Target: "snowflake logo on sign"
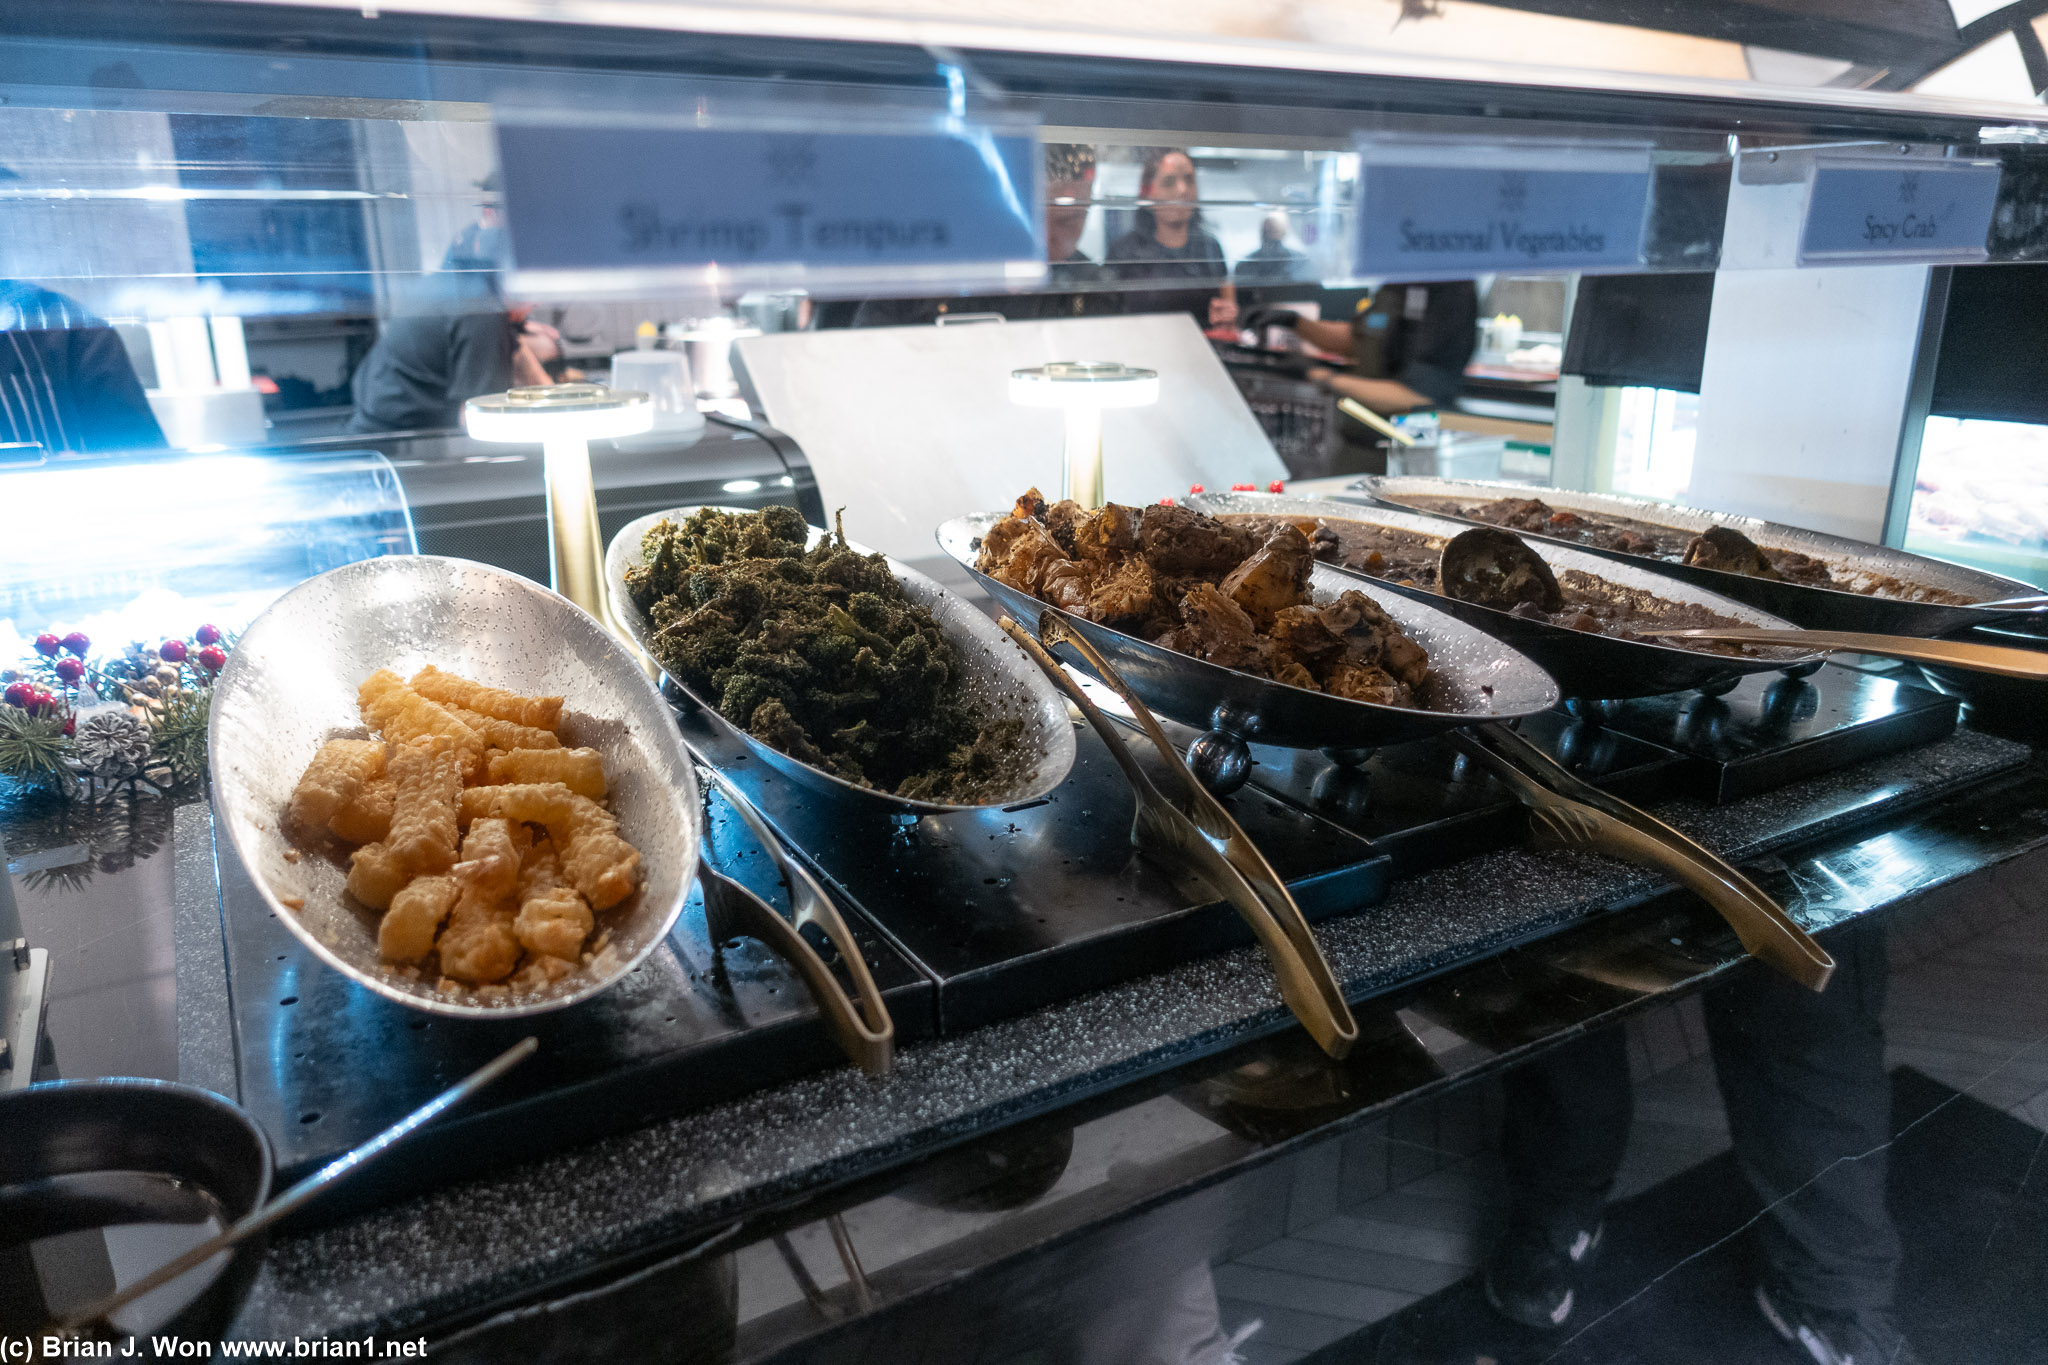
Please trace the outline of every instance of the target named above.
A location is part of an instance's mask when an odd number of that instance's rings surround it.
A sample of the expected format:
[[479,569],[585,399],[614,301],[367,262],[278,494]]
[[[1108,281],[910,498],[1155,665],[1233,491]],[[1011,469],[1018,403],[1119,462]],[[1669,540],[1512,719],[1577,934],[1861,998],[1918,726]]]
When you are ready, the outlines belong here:
[[1902,173],[1899,185],[1898,195],[1900,203],[1910,205],[1916,202],[1920,184],[1921,173],[1916,171]]
[[780,186],[795,187],[810,184],[817,169],[818,157],[815,137],[788,137],[771,140],[766,157],[771,183]]
[[1528,178],[1525,172],[1506,171],[1501,173],[1497,197],[1499,211],[1518,214],[1524,208],[1528,193]]

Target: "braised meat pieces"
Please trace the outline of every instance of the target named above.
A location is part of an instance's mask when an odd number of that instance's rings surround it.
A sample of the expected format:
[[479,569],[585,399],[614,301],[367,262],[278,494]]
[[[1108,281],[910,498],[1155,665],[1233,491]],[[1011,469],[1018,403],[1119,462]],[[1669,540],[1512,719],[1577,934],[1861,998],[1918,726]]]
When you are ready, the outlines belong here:
[[1178,506],[1128,507],[1112,504],[1091,514],[1070,500],[1048,505],[1034,488],[984,538],[976,567],[1000,581],[1078,615],[1197,658],[1304,688],[1375,703],[1414,706],[1428,672],[1428,655],[1375,601],[1353,589],[1328,602],[1314,602],[1309,586],[1316,548],[1300,528],[1284,523],[1263,534]]
[[1417,497],[1403,501],[1421,510],[1448,514],[1586,545],[1766,579],[1911,601],[1964,605],[1973,599],[1947,590],[1851,566],[1832,570],[1822,560],[1798,551],[1760,546],[1735,529],[1716,525],[1701,533],[1615,516],[1594,516],[1555,508],[1536,498],[1503,498],[1478,504],[1453,497]]
[[1742,656],[1758,654],[1757,646],[1663,639],[1657,632],[1678,629],[1742,627],[1751,624],[1698,604],[1666,598],[1573,569],[1555,575],[1534,551],[1503,531],[1478,527],[1450,540],[1347,518],[1286,518],[1255,514],[1228,514],[1231,525],[1261,536],[1291,524],[1308,536],[1317,559],[1406,586],[1430,588],[1449,596],[1566,628],[1628,639],[1644,639],[1708,653]]

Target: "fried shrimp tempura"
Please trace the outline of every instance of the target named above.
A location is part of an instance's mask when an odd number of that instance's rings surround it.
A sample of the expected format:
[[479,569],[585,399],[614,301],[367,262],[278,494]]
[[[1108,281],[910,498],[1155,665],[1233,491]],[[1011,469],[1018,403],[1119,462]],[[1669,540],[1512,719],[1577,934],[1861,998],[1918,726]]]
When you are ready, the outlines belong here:
[[[555,731],[562,719],[562,697],[521,697],[428,666],[409,682],[390,669],[378,670],[359,686],[357,705],[379,738],[333,741],[322,746],[300,779],[285,813],[285,826],[300,838],[332,836],[353,847],[346,884],[351,897],[381,914],[376,934],[383,961],[440,972],[442,990],[468,986],[480,1001],[552,988],[611,951],[596,916],[634,895],[642,879],[642,855],[619,835],[619,821],[604,805],[610,788],[602,756],[595,748],[567,748]],[[305,907],[298,897],[280,897],[294,911]]]
[[484,736],[437,703],[417,693],[391,670],[380,669],[359,686],[358,704],[365,721],[398,745],[420,737],[433,736],[447,740],[460,758],[464,774],[481,771],[487,742]]
[[500,817],[474,820],[461,845],[462,861],[455,865],[454,873],[466,886],[474,888],[480,895],[495,899],[507,897],[520,885],[522,864],[532,844],[532,837],[525,827]]
[[561,783],[575,793],[595,801],[604,801],[608,789],[601,756],[594,748],[572,749],[523,749],[490,755],[488,763],[489,782],[495,784]]
[[420,694],[445,705],[452,704],[483,715],[527,727],[552,730],[558,725],[564,698],[560,696],[524,696],[486,686],[429,665],[414,675],[409,685]]
[[460,891],[438,943],[442,973],[449,978],[474,985],[501,981],[511,974],[520,957],[520,946],[512,928],[514,913],[509,904],[478,895],[470,889]]
[[348,892],[370,908],[381,910],[388,909],[397,895],[413,877],[413,870],[383,842],[366,844],[351,855],[351,866],[346,885]]
[[462,845],[462,861],[456,864],[452,876],[460,889],[439,942],[442,970],[447,977],[473,984],[497,982],[510,975],[520,958],[520,944],[513,930],[515,911],[509,897],[519,884],[522,862],[531,838],[523,826],[501,818],[476,819]]
[[523,947],[536,957],[549,957],[570,962],[579,961],[583,944],[594,925],[592,913],[581,895],[561,881],[561,865],[551,840],[538,840],[519,875],[520,906],[512,928]]
[[378,778],[386,767],[386,747],[382,742],[335,739],[323,745],[300,778],[292,796],[287,813],[288,827],[307,835],[326,828],[336,815],[357,800],[365,785]]
[[416,964],[434,950],[436,936],[458,898],[461,887],[453,876],[416,877],[391,899],[390,906],[379,925],[378,940],[380,957],[388,961]]
[[599,912],[629,897],[639,884],[641,854],[617,834],[617,820],[591,799],[577,795],[560,782],[468,788],[462,795],[463,814],[468,818],[497,817],[546,825],[558,848],[566,880]]
[[559,749],[561,743],[559,737],[550,730],[524,726],[452,705],[444,708],[459,721],[477,731],[491,748],[510,751]]
[[396,784],[388,775],[378,777],[363,785],[357,795],[330,818],[327,826],[335,835],[352,845],[383,841],[388,838],[394,808]]
[[445,872],[455,861],[458,801],[463,787],[457,754],[439,737],[423,737],[398,746],[388,764],[395,786],[394,805],[387,845],[392,854],[417,873]]

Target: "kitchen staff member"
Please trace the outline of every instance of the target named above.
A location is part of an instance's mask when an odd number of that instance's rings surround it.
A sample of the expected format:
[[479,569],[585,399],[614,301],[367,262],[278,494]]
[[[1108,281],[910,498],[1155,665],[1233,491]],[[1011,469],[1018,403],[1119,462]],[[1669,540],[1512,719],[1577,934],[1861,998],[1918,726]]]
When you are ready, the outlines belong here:
[[1350,321],[1307,319],[1288,309],[1259,310],[1246,321],[1256,331],[1273,324],[1293,328],[1305,342],[1352,360],[1346,369],[1310,368],[1306,377],[1342,396],[1351,397],[1381,415],[1452,406],[1464,385],[1464,372],[1477,344],[1478,297],[1472,281],[1383,285]]
[[1136,211],[1136,226],[1108,247],[1108,264],[1119,280],[1130,281],[1184,282],[1181,287],[1132,291],[1125,296],[1126,312],[1137,313],[1188,311],[1203,328],[1229,328],[1237,322],[1236,295],[1220,243],[1203,227],[1194,162],[1188,152],[1178,147],[1154,150],[1143,163],[1139,195],[1150,203]]
[[166,442],[122,343],[113,329],[65,296],[25,282],[0,279],[0,443],[34,445],[50,452],[104,452],[165,447]]
[[[465,400],[515,387],[551,384],[543,365],[560,356],[559,332],[530,317],[531,304],[506,304],[499,293],[498,276],[504,256],[504,235],[495,203],[479,203],[479,218],[452,242],[438,273],[427,276],[409,311],[382,324],[377,342],[360,363],[350,383],[354,409],[345,430],[356,433],[460,428]],[[479,189],[494,191],[499,181],[495,172],[478,182]]]

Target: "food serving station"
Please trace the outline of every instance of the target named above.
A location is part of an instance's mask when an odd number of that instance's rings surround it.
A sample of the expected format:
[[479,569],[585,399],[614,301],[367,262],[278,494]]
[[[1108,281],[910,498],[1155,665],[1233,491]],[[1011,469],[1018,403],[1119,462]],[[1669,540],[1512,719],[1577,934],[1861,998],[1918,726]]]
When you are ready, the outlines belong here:
[[[1134,54],[1065,19],[1013,31],[977,17],[536,4],[488,17],[460,0],[383,7],[106,1],[59,14],[0,3],[24,27],[0,85],[23,152],[0,187],[0,218],[41,234],[0,275],[86,293],[130,348],[155,346],[160,409],[182,310],[331,319],[354,288],[388,329],[569,297],[667,317],[797,285],[815,302],[973,294],[1012,282],[1075,302],[1023,320],[742,335],[695,425],[621,377],[675,370],[650,323],[615,371],[470,398],[462,428],[139,454],[0,444],[0,517],[23,524],[0,603],[26,651],[0,715],[0,829],[13,888],[1,907],[0,1114],[34,1136],[0,1159],[0,1202],[42,1220],[0,1243],[0,1327],[53,1358],[107,1333],[164,1356],[220,1342],[416,1343],[429,1359],[1041,1362],[1124,1358],[1183,1300],[1230,1336],[1242,1273],[1185,1298],[1186,1287],[1337,1207],[1431,1174],[1512,1067],[1606,1028],[1648,1029],[1708,990],[1763,972],[1824,992],[1852,935],[2031,910],[2048,835],[2048,772],[2034,754],[2048,669],[2032,582],[1903,551],[1902,510],[1851,536],[1736,507],[1569,487],[1566,377],[1550,486],[1378,474],[1296,477],[1218,352],[1299,365],[1183,316],[1108,316],[1113,284],[1046,264],[1045,147],[1218,142],[1203,166],[1288,158],[1300,192],[1276,204],[1326,285],[1411,278],[1370,254],[1385,167],[1635,168],[1640,249],[1555,270],[1914,270],[1937,338],[1950,273],[2039,258],[2039,107],[1679,71],[1697,52],[1603,74],[1163,27]],[[772,194],[901,172],[861,237],[873,258],[939,195],[940,143],[1007,189],[969,214],[974,249],[893,267],[832,257],[834,222],[790,261],[739,250],[739,230],[622,203],[623,247],[590,209],[589,151],[627,191],[684,181],[653,166],[691,127],[763,142]],[[1945,257],[1775,259],[1833,164],[1798,161],[1815,146],[1990,173],[1985,246]],[[72,1167],[84,1120],[35,1117],[38,1092],[123,1104],[110,1075],[174,1082],[259,1149],[257,1194],[235,1200],[189,1171],[211,1212],[95,1180],[152,1156]],[[65,215],[73,202],[269,205],[220,232],[243,250],[161,269]],[[310,1196],[161,1290],[139,1282],[301,1180]],[[1263,1360],[1371,1344],[1276,1309]],[[740,212],[763,192],[715,156],[693,213]],[[461,226],[465,252],[507,223],[511,256],[389,264]],[[173,183],[117,165],[161,117],[175,136]],[[1933,340],[1913,338],[1904,428],[1926,417]],[[200,330],[225,391],[239,326]],[[1386,1297],[1381,1319],[1456,1288],[1443,1277]],[[81,527],[82,550],[28,535],[57,509]],[[75,114],[124,157],[91,159],[61,126]],[[1771,199],[1781,150],[1805,177],[1792,210]],[[293,226],[312,252],[288,272],[266,256]],[[316,156],[285,120],[348,130]],[[1110,212],[1151,214],[1160,200],[1095,191]],[[905,139],[891,164],[858,139]]]

